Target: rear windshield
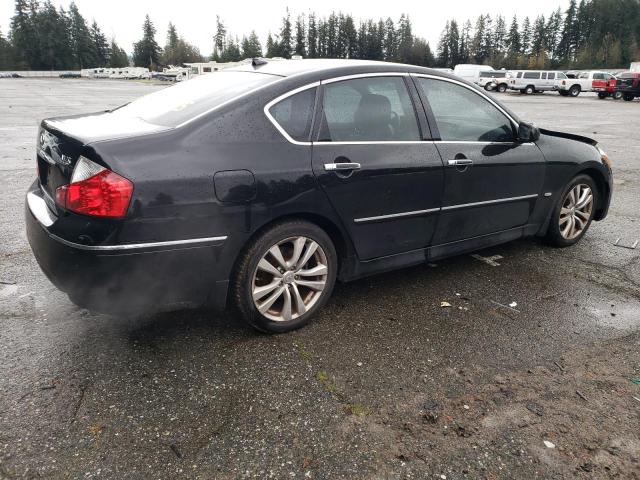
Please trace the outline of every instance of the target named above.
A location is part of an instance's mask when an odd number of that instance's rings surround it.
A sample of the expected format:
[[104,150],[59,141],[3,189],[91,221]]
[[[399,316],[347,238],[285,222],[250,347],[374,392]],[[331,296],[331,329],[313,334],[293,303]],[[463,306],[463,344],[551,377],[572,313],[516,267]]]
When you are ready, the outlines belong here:
[[254,89],[281,79],[281,77],[257,73],[224,71],[201,75],[194,79],[185,81],[142,97],[113,111],[111,115],[118,116],[140,118],[149,123],[170,127],[174,127],[214,108],[225,102]]

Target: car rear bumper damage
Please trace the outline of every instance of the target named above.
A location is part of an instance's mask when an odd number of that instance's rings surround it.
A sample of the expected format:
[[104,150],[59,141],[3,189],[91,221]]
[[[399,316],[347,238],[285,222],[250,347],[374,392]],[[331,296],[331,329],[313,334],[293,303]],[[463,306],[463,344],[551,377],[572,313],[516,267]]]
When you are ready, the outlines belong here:
[[40,267],[53,284],[68,295],[75,304],[93,311],[110,314],[131,314],[167,310],[184,307],[207,306],[220,310],[225,307],[228,283],[228,278],[221,278],[216,265],[224,262],[226,236],[158,242],[114,245],[83,245],[62,238],[51,232],[57,218],[46,204],[36,183],[28,192],[25,204],[25,217],[28,240]]

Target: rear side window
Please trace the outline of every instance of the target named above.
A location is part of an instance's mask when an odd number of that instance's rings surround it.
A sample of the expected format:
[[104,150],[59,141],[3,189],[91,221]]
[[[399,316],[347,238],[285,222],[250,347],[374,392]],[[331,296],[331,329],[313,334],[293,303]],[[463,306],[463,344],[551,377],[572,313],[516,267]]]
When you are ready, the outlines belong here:
[[293,139],[297,141],[309,141],[316,93],[316,88],[310,88],[290,96],[277,103],[270,108],[269,112],[280,127]]
[[525,72],[523,78],[528,79],[540,79],[540,72]]
[[551,80],[555,79],[555,75],[557,75],[553,72],[548,72],[547,77],[547,79]]
[[323,103],[323,114],[319,137],[319,141],[420,141],[419,129],[412,102],[403,79],[399,77],[367,77],[326,84],[324,88]]
[[445,141],[473,142],[477,141],[486,142],[512,142],[514,138],[514,130],[511,122],[507,117],[483,96],[465,87],[446,81],[423,78],[418,78],[418,84],[424,93],[434,115],[441,139]]
[[232,71],[218,72],[200,76],[196,78],[155,92],[142,97],[114,110],[108,114],[116,117],[129,118],[136,117],[153,124],[170,127],[175,127],[200,115],[204,114],[228,101],[280,79],[281,77],[250,72]]

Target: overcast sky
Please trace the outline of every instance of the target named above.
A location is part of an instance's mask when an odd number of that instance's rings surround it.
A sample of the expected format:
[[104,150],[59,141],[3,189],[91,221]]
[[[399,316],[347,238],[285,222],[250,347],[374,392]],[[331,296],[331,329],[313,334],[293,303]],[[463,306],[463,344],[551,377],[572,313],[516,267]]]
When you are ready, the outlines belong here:
[[[141,29],[145,14],[149,13],[157,31],[157,41],[164,47],[167,26],[170,21],[175,24],[180,35],[200,48],[202,55],[209,55],[212,50],[212,37],[215,32],[215,17],[219,14],[230,32],[239,36],[255,29],[264,45],[268,31],[278,32],[286,6],[291,6],[292,17],[308,12],[310,7],[321,16],[327,15],[333,10],[352,14],[356,21],[363,18],[392,17],[396,22],[402,12],[409,13],[415,34],[426,38],[435,50],[438,39],[447,19],[454,18],[460,23],[469,19],[473,20],[482,13],[489,13],[493,17],[498,14],[505,16],[509,25],[514,14],[521,20],[525,16],[535,17],[540,14],[547,15],[559,6],[565,11],[570,0],[537,0],[530,2],[507,0],[495,0],[488,2],[477,0],[418,1],[396,0],[389,2],[376,2],[369,0],[355,0],[349,1],[325,0],[312,7],[296,6],[297,2],[278,0],[249,0],[218,2],[202,0],[75,0],[80,12],[90,22],[95,18],[105,34],[110,37],[115,36],[116,40],[129,54],[132,50],[132,43],[141,38]],[[8,32],[10,20],[14,13],[14,0],[0,0],[0,28],[4,35]],[[68,7],[69,1],[52,0],[54,4]]]

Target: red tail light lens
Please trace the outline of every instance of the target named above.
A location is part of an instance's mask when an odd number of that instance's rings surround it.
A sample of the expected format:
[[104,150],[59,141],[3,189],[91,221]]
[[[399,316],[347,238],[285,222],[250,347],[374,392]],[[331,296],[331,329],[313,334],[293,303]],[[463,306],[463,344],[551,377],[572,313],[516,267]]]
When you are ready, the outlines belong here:
[[88,178],[59,187],[56,191],[56,202],[66,209],[76,213],[97,217],[120,218],[125,216],[133,193],[133,184],[127,179],[107,169],[101,169],[99,172]]

